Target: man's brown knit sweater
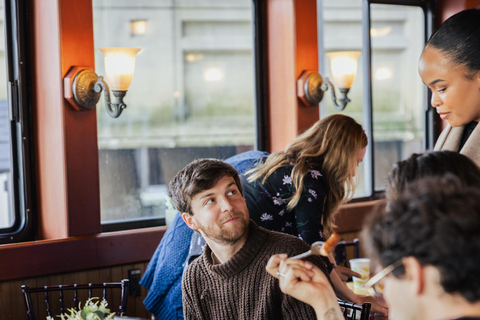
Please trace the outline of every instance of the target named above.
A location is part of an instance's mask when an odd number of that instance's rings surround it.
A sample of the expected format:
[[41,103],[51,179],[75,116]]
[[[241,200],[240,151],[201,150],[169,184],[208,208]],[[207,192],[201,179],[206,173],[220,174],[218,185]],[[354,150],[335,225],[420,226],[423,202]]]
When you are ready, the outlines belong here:
[[[187,269],[182,281],[183,307],[185,319],[225,320],[240,319],[248,320],[257,319],[316,319],[314,310],[308,305],[282,293],[279,287],[278,280],[267,273],[265,269],[267,263],[272,254],[285,253],[292,256],[309,250],[309,246],[297,237],[260,228],[254,222],[250,220],[248,239],[242,248],[226,263],[213,265],[211,256],[212,250],[207,246],[202,255],[194,261]],[[316,256],[312,256],[307,259],[321,268],[328,276],[326,268],[322,259]]]

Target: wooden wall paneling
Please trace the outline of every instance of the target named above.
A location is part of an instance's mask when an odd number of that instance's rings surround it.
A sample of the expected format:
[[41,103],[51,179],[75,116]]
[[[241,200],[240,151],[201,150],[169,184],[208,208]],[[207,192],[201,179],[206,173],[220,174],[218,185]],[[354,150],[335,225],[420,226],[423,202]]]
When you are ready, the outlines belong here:
[[466,9],[475,8],[480,7],[480,0],[466,0]]
[[373,201],[368,201],[343,205],[338,212],[335,217],[335,224],[337,225],[336,232],[342,234],[350,232],[358,232],[362,230],[364,220],[371,212],[374,206],[381,204],[385,200],[375,200]]
[[[116,266],[114,267],[108,268],[110,271],[110,279],[115,282],[120,281],[125,278],[122,273],[122,266]],[[111,296],[113,301],[120,301],[120,296],[121,296],[120,292],[116,291],[114,291]],[[127,305],[127,315],[129,316],[133,316],[134,314],[129,310]]]
[[[14,281],[9,283],[10,287],[10,296],[11,298],[10,305],[6,305],[3,307],[7,308],[9,316],[5,319],[15,319],[13,320],[22,319],[26,319],[26,307],[24,298],[21,289],[21,285],[28,285],[31,287],[37,287],[37,279],[33,278],[29,279],[20,280]],[[38,297],[32,297],[32,304],[38,307],[39,301]]]
[[96,284],[99,283],[104,282],[104,279],[100,280],[99,271],[98,269],[93,269],[95,270],[88,270],[87,273],[88,283],[92,283]]
[[87,272],[83,271],[79,272],[75,272],[74,275],[74,283],[84,284],[89,282],[88,276]]
[[111,274],[111,269],[109,268],[102,268],[98,270],[99,280],[100,278],[100,283],[107,282],[113,282]]
[[[135,300],[133,296],[129,296],[128,299],[128,304],[127,308],[129,316],[130,315],[137,315],[137,305]],[[132,264],[128,264],[130,265],[123,265],[122,268],[122,279],[124,278],[128,278],[128,270],[134,269],[134,265]]]
[[[138,317],[147,318],[149,317],[149,314],[145,307],[143,303],[143,299],[140,299],[141,297],[146,295],[146,291],[145,288],[141,287],[141,296],[139,297],[131,297],[135,299],[136,309],[136,314]],[[133,265],[133,269],[139,269],[141,273],[142,277],[145,271],[145,263],[138,263]]]
[[[74,236],[95,234],[101,232],[99,175],[96,110],[84,111],[76,111],[62,98],[61,108],[63,109],[64,121],[65,150],[67,194],[68,236]],[[78,66],[95,67],[94,52],[93,17],[93,6],[91,0],[57,0],[59,5],[60,47],[61,82],[72,66]],[[60,86],[63,90],[63,82]]]
[[35,74],[34,84],[35,90],[35,138],[38,179],[39,217],[38,221],[39,237],[43,239],[51,239],[82,235],[101,233],[99,189],[98,157],[95,110],[82,112],[74,111],[63,97],[63,77],[72,66],[84,66],[94,68],[93,39],[93,13],[91,0],[46,0],[44,1],[32,1],[34,18]]
[[[298,79],[305,70],[311,70],[318,71],[318,48],[317,25],[317,1],[295,1],[295,34],[296,38],[295,53],[295,79]],[[319,106],[311,107],[304,106],[297,97],[296,102],[296,106],[298,117],[298,124],[297,135],[311,127],[319,118]]]
[[[70,272],[68,273],[62,274],[61,282],[57,283],[53,283],[52,281],[51,285],[68,284],[70,285],[75,283],[75,280],[74,273]],[[74,295],[73,291],[68,291],[64,292],[65,301],[67,302],[67,306],[70,305],[73,307],[73,299]]]
[[[35,295],[32,295],[33,304],[35,309],[35,312],[38,318],[42,319],[46,317],[46,311],[44,305],[45,305],[43,297],[37,294],[33,294]],[[32,285],[29,287],[40,287],[46,285],[50,285],[49,278],[49,276],[42,276],[44,277],[39,277],[35,279],[31,279],[36,281],[36,285]]]
[[[123,265],[105,268],[45,276],[7,281],[0,282],[0,320],[11,320],[26,319],[26,313],[25,305],[21,288],[21,284],[27,284],[33,287],[38,287],[46,285],[53,285],[78,283],[82,284],[93,283],[98,283],[114,281],[120,281],[121,279],[128,278],[128,270],[138,268],[142,271],[143,274],[148,262],[139,262],[139,263]],[[143,301],[146,296],[146,291],[143,287],[141,297],[128,296],[128,316],[137,317],[150,318],[150,314],[145,308]],[[45,319],[46,316],[44,300],[42,294],[33,294],[32,297],[34,306],[38,319]],[[108,300],[113,311],[117,310],[120,299],[120,292],[117,290],[108,291]],[[82,305],[86,301],[87,291],[80,293],[80,298]],[[52,296],[52,303],[57,304],[58,296]],[[99,296],[102,291],[94,292],[94,296]],[[73,301],[73,294],[69,301]]]
[[[55,285],[66,284],[64,281],[64,274],[56,274],[48,277],[48,283],[45,285]],[[60,310],[59,296],[58,292],[53,293],[53,291],[50,295],[50,305],[52,306],[52,310],[54,310],[54,312],[58,312],[55,310]],[[35,294],[40,298],[39,305],[39,309],[43,309],[45,304],[41,299],[43,295],[42,293],[37,293],[39,294]],[[38,319],[42,319],[42,320],[46,318],[46,314],[42,314],[42,316],[38,316]]]
[[12,304],[12,302],[11,296],[12,292],[10,287],[10,283],[4,282],[0,282],[0,319],[11,319],[11,314],[8,313],[12,310],[6,306],[8,306]]
[[96,237],[97,260],[99,266],[107,266],[115,260],[115,264],[126,264],[132,262],[144,261],[150,259],[167,229],[167,227],[156,227],[154,228],[147,228],[140,230],[134,230],[119,232],[115,232],[100,234]]
[[44,239],[61,238],[67,236],[67,200],[65,182],[66,181],[64,152],[65,146],[64,142],[62,109],[60,57],[58,45],[59,39],[58,8],[55,1],[30,1],[33,7],[34,39],[35,53],[34,57],[35,79],[33,79],[34,107],[34,127],[36,168],[37,176],[37,195],[39,206],[37,207],[38,227],[39,238]]
[[[154,227],[121,232],[115,232],[87,237],[74,237],[58,240],[46,240],[4,245],[0,245],[0,256],[9,258],[0,259],[0,281],[10,280],[55,273],[63,273],[110,266],[149,260],[166,230],[166,227]],[[92,257],[92,252],[96,253]],[[30,261],[35,261],[34,265]]]
[[293,140],[297,135],[308,128],[319,119],[319,107],[306,108],[297,100],[296,82],[303,70],[311,70],[318,71],[318,57],[316,23],[316,0],[304,0],[300,1],[290,0],[267,0],[267,13],[268,89],[268,111],[269,117],[268,132],[270,152],[284,150],[287,144]]

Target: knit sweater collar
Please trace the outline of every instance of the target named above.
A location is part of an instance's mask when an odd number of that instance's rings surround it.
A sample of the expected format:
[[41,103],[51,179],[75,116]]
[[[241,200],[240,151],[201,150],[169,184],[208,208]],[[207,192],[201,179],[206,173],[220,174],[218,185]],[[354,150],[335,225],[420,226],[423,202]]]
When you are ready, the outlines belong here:
[[242,248],[230,259],[224,263],[214,265],[212,259],[212,252],[209,246],[206,245],[202,258],[207,270],[212,276],[225,279],[235,275],[243,271],[253,260],[257,255],[267,239],[267,233],[250,220],[249,223],[248,236],[246,241]]

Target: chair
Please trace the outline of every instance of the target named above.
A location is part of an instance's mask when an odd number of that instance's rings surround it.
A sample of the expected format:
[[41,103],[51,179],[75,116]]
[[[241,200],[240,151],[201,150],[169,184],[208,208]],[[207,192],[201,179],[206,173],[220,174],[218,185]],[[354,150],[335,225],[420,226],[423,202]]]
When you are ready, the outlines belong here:
[[349,266],[347,256],[347,247],[352,247],[353,245],[353,257],[355,258],[359,258],[359,239],[355,238],[353,241],[349,242],[343,241],[339,241],[339,242],[335,248],[334,253],[335,260],[337,264],[338,265],[343,264],[343,266],[348,268]]
[[[345,319],[348,320],[368,320],[370,316],[371,307],[371,303],[366,302],[361,305],[351,302],[350,302],[339,300],[338,303],[342,310],[343,308],[343,314]],[[358,318],[358,313],[360,313],[359,317]]]
[[[68,309],[73,308],[78,311],[79,302],[95,297],[106,300],[109,304],[111,310],[116,305],[107,299],[107,290],[113,293],[112,289],[119,289],[120,297],[120,303],[118,307],[117,315],[122,316],[126,315],[129,284],[129,280],[125,279],[120,282],[111,282],[99,284],[86,284],[60,285],[31,288],[27,285],[21,285],[26,305],[28,320],[38,320],[34,310],[34,299],[32,299],[32,293],[44,293],[45,309],[40,309],[40,297],[38,303],[39,309],[38,319],[45,319],[47,315],[55,318],[60,314],[66,313]],[[71,300],[64,297],[71,296]],[[72,301],[67,305],[66,301]],[[84,297],[88,293],[88,298]],[[59,309],[58,313],[55,311]]]

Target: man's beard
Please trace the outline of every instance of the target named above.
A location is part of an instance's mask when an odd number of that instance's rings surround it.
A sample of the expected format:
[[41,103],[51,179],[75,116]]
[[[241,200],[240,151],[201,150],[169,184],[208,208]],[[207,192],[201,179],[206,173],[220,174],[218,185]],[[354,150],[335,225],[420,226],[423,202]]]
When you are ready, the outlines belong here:
[[[229,244],[233,244],[243,237],[247,231],[249,222],[249,220],[245,218],[245,215],[239,212],[232,212],[225,217],[214,226],[206,227],[197,223],[198,224],[201,235],[210,239],[217,243],[224,245]],[[225,226],[224,223],[233,218],[238,218],[238,222],[235,222],[235,226]]]

